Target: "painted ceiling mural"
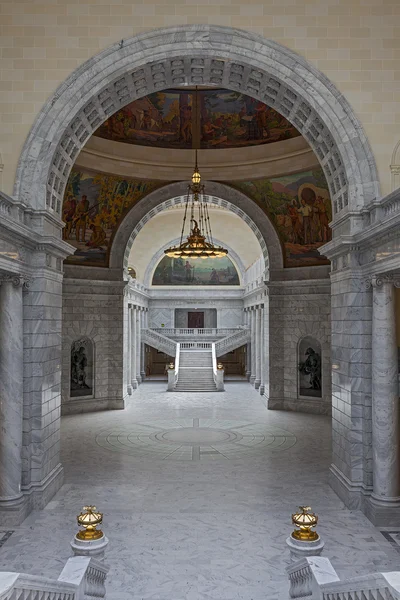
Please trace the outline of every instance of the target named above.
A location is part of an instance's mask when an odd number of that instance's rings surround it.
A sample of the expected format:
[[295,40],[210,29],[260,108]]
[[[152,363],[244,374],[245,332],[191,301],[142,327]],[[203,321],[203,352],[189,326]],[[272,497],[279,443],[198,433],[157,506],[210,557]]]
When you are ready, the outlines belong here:
[[[292,267],[328,264],[328,260],[319,254],[318,248],[331,239],[331,231],[329,225],[331,218],[331,203],[327,183],[322,170],[318,169],[269,179],[265,178],[227,184],[242,191],[257,203],[270,219],[278,232],[284,251],[284,263],[286,267]],[[91,172],[74,167],[70,175],[63,202],[64,239],[76,248],[75,254],[67,259],[68,263],[107,267],[113,237],[126,213],[138,202],[155,189],[163,186],[167,182],[146,180],[128,179],[118,176]],[[162,277],[168,277],[160,262],[161,271],[157,275],[157,285],[176,285],[175,281],[163,283]]]
[[242,147],[277,142],[301,135],[287,120],[273,109],[261,102],[243,94],[224,89],[214,89],[194,91],[172,89],[161,92],[156,92],[132,102],[105,121],[97,130],[94,135],[103,138],[124,143],[171,148],[199,148],[204,149]]
[[332,217],[330,196],[327,183],[322,168],[270,179],[267,178],[235,183],[234,187],[244,192],[256,202],[270,218],[278,232],[284,249],[284,262],[286,267],[293,267],[329,264],[329,260],[319,254],[318,248],[331,239],[331,231],[329,224]]
[[153,274],[152,283],[153,286],[202,286],[215,285],[219,286],[240,285],[239,275],[235,266],[229,257],[198,259],[194,260],[190,259],[174,258],[164,256],[158,264]]
[[75,254],[66,259],[67,263],[82,264],[92,266],[108,266],[109,253],[113,236],[126,213],[139,201],[146,195],[155,189],[165,184],[161,181],[156,181],[129,179],[124,179],[118,176],[91,172],[74,168],[70,174],[64,197],[62,214],[65,225],[62,238],[76,248]]

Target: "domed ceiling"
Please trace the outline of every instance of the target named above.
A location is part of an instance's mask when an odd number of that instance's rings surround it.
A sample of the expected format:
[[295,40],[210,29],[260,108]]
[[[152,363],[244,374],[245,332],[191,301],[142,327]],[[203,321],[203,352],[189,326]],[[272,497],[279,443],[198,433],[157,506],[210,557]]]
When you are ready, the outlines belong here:
[[265,104],[241,93],[223,89],[211,89],[189,90],[171,89],[161,92],[157,92],[132,102],[113,115],[98,128],[94,135],[102,138],[124,143],[166,148],[185,149],[195,148],[206,149],[221,149],[242,147],[273,143],[300,136],[299,132],[281,115]]

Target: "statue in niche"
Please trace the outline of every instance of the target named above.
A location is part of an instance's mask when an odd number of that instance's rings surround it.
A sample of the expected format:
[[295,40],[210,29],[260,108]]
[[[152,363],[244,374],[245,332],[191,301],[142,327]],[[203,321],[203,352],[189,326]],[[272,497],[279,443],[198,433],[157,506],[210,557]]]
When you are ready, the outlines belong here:
[[306,388],[300,385],[300,395],[309,395],[321,397],[321,357],[319,353],[315,351],[312,347],[308,347],[305,352],[306,358],[304,362],[300,362],[299,367],[299,371],[303,376],[303,383],[308,376],[309,382],[309,388]]
[[70,393],[71,397],[92,395],[92,381],[92,377],[91,373],[92,369],[91,343],[90,340],[83,339],[73,343],[71,349],[71,370]]

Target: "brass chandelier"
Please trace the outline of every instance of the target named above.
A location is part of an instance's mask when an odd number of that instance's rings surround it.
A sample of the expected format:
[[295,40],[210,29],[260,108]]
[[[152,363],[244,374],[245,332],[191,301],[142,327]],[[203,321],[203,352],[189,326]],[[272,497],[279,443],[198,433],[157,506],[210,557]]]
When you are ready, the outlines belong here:
[[[186,198],[182,229],[179,245],[168,248],[164,252],[168,257],[175,258],[181,258],[202,259],[223,257],[228,254],[228,250],[220,246],[215,245],[212,236],[211,225],[205,193],[204,187],[201,183],[201,178],[197,163],[197,149],[196,152],[195,168],[190,182],[188,186],[188,190]],[[190,213],[189,234],[184,242],[184,229],[190,208]]]

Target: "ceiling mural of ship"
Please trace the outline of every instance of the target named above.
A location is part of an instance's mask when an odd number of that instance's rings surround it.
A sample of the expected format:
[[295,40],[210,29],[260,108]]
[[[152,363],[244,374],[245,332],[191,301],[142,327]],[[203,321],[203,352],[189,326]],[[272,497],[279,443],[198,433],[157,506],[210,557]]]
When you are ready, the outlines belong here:
[[286,119],[267,105],[244,94],[224,89],[190,90],[171,89],[161,92],[156,92],[132,102],[107,119],[97,130],[94,135],[103,138],[124,143],[166,148],[187,149],[193,148],[210,149],[244,147],[272,143],[296,137],[301,134]]

